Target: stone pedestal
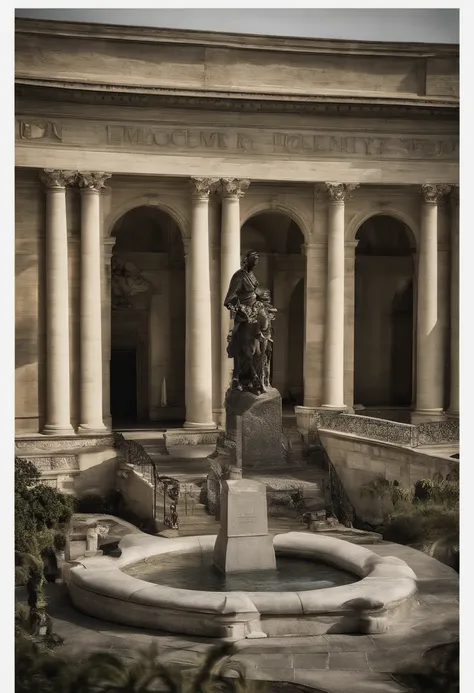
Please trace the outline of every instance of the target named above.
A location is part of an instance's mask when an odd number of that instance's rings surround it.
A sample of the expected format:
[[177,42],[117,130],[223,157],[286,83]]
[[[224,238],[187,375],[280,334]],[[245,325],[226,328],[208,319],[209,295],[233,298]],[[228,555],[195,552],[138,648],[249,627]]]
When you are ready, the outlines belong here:
[[214,565],[224,573],[257,570],[267,570],[276,569],[276,563],[272,537],[268,535],[267,506],[265,484],[245,479],[224,481],[222,485],[220,521],[220,528],[214,550]]
[[282,412],[281,395],[277,389],[269,387],[268,391],[258,396],[251,393],[234,390],[228,390],[225,397],[226,430],[218,436],[215,452],[210,457],[210,471],[206,480],[208,508],[218,521],[220,517],[220,507],[221,485],[224,479],[240,479],[243,471],[257,468],[261,470],[270,467],[280,468],[288,463],[288,442],[282,432]]
[[[285,461],[282,433],[282,402],[280,392],[274,388],[270,388],[267,392],[257,396],[249,392],[243,392],[236,390],[228,390],[226,394],[225,408],[226,412],[226,440],[235,444],[236,458],[241,460],[241,465],[243,469],[250,467],[281,466]],[[240,466],[239,460],[236,466]]]

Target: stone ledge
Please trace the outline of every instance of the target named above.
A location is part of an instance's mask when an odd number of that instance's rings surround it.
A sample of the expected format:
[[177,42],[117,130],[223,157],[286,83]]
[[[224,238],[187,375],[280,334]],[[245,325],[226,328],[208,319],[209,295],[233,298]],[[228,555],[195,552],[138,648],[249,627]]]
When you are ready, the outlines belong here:
[[166,431],[163,436],[165,444],[167,450],[172,447],[178,446],[199,445],[216,445],[220,434],[222,433],[222,429],[216,428],[218,429],[201,430],[185,429],[176,429]]
[[78,450],[85,448],[100,446],[114,446],[115,440],[114,435],[109,432],[102,434],[82,434],[56,437],[40,435],[29,436],[20,436],[15,439],[15,455],[21,457],[29,454],[45,452],[50,452],[72,450]]

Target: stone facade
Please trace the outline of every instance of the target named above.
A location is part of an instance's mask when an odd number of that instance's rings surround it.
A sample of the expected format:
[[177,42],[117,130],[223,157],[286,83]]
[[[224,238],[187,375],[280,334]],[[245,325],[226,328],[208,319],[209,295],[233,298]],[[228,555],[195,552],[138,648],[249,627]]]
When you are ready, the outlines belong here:
[[[397,404],[396,381],[404,381],[403,404],[413,409],[417,422],[459,413],[458,308],[458,52],[456,47],[343,42],[242,36],[20,20],[16,23],[16,424],[18,436],[100,434],[111,427],[114,403],[131,400],[138,419],[182,421],[187,429],[206,432],[223,423],[223,405],[230,365],[223,346],[229,319],[220,300],[230,274],[238,268],[240,252],[254,246],[260,253],[259,280],[271,288],[276,308],[273,384],[285,398],[311,410],[352,411],[354,404]],[[393,236],[388,218],[396,221],[409,242],[405,249],[376,245],[382,236]],[[394,367],[397,355],[408,366],[401,375]],[[384,272],[375,270],[374,257],[385,257]],[[367,290],[375,303],[367,308]]]

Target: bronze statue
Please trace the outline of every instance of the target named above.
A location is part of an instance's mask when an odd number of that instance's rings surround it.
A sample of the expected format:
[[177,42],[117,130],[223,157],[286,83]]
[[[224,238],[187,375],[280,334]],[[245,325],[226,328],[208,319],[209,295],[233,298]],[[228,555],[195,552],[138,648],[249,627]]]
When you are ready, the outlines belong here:
[[247,251],[242,266],[231,278],[229,288],[223,305],[230,310],[235,324],[229,334],[227,352],[229,357],[234,359],[232,382],[231,388],[251,391],[258,395],[265,391],[270,385],[270,362],[273,342],[271,324],[277,309],[272,306],[269,289],[261,289],[253,271],[258,262],[258,253],[254,251]]

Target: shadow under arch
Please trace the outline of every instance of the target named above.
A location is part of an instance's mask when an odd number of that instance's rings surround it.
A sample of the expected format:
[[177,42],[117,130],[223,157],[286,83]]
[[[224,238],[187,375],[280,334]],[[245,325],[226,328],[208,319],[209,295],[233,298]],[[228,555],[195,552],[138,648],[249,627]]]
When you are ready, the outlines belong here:
[[168,214],[176,224],[180,232],[183,241],[189,238],[189,222],[186,216],[174,205],[153,194],[133,198],[114,208],[107,216],[104,223],[104,236],[107,238],[113,238],[112,233],[117,224],[123,216],[132,210],[144,207],[154,207]]
[[287,215],[299,228],[303,236],[304,242],[308,244],[310,237],[310,225],[306,218],[292,205],[285,202],[270,203],[267,201],[256,204],[245,212],[240,221],[241,228],[254,217],[264,213],[281,213]]
[[379,210],[363,211],[356,215],[347,225],[345,231],[345,242],[353,242],[357,240],[357,235],[363,225],[370,219],[374,217],[391,217],[399,221],[404,224],[409,235],[410,243],[415,250],[418,246],[419,238],[419,224],[414,218],[395,207],[385,207]]

